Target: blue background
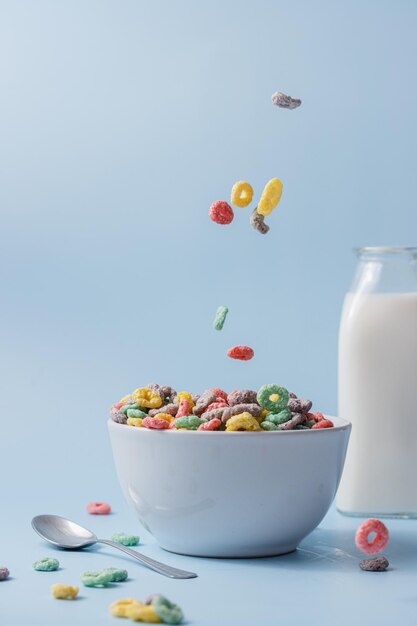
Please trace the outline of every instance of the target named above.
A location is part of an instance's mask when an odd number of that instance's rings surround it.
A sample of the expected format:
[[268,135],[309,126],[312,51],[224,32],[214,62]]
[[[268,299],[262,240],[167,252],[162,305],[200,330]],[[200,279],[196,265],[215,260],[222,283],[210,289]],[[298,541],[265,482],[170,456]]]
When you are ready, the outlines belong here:
[[[26,569],[41,547],[27,526],[32,515],[52,511],[84,521],[84,502],[102,499],[115,502],[125,526],[137,524],[122,502],[115,476],[104,422],[108,406],[129,390],[152,381],[194,391],[213,386],[257,388],[262,383],[276,381],[315,401],[315,407],[331,413],[336,410],[337,333],[341,304],[356,262],[350,248],[359,244],[414,244],[417,225],[415,172],[417,116],[415,75],[417,4],[411,1],[291,2],[254,1],[244,2],[10,0],[0,2],[0,61],[1,359],[0,482],[2,538],[0,556],[30,586],[34,574]],[[283,200],[268,221],[272,230],[264,238],[249,227],[250,209],[236,209],[234,222],[226,228],[212,223],[206,214],[212,200],[228,197],[235,180],[250,180],[258,198],[266,181],[277,175],[284,183]],[[225,358],[225,350],[238,342],[252,345],[256,354],[252,362],[242,363]],[[273,106],[270,99],[276,89],[302,99],[302,107],[290,112]],[[223,333],[212,331],[212,318],[219,303],[227,304],[231,310]],[[17,598],[22,592],[16,576],[6,590]],[[331,524],[354,525],[338,516]],[[111,531],[122,529],[116,519]],[[13,623],[11,603],[8,618]]]

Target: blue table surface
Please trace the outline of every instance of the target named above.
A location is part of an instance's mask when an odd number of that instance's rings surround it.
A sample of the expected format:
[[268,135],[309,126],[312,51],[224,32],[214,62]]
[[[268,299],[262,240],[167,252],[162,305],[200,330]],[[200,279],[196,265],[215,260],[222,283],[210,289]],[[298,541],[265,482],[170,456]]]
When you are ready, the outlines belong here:
[[[0,565],[7,565],[11,573],[10,579],[0,583],[0,624],[7,626],[30,624],[37,626],[87,624],[109,625],[119,623],[108,613],[108,607],[113,600],[129,597],[145,600],[149,594],[160,592],[182,606],[186,618],[185,623],[201,626],[229,624],[243,625],[283,623],[287,626],[305,624],[310,626],[351,625],[357,622],[391,626],[401,620],[403,624],[416,624],[417,592],[415,582],[417,559],[417,520],[387,520],[391,538],[385,553],[391,564],[386,573],[368,573],[360,570],[358,563],[363,556],[354,546],[354,532],[360,520],[342,516],[333,507],[318,528],[304,540],[297,551],[284,556],[258,559],[224,560],[180,556],[168,553],[158,547],[151,535],[142,529],[118,492],[112,493],[113,513],[108,516],[90,516],[71,491],[65,497],[65,487],[44,499],[39,485],[38,497],[35,489],[24,497],[9,502],[15,514],[7,515],[7,509],[2,510],[1,522]],[[183,581],[171,580],[155,573],[105,545],[81,552],[60,551],[45,543],[31,530],[30,517],[43,512],[54,512],[79,522],[106,539],[115,531],[140,532],[143,553],[175,566],[197,572],[199,578]],[[106,567],[125,567],[129,573],[128,581],[104,589],[80,587],[79,597],[75,602],[54,600],[50,594],[50,586],[56,582],[78,584],[80,572]],[[54,556],[60,560],[61,567],[58,572],[44,573],[32,570],[32,561],[45,556]]]

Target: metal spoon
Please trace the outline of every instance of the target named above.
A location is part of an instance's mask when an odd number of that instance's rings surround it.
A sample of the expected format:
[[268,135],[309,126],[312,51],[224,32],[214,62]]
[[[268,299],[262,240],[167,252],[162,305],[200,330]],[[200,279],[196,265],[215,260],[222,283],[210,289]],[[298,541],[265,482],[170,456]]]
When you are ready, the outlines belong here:
[[48,542],[62,548],[75,550],[94,545],[96,543],[102,543],[118,549],[141,562],[155,571],[171,578],[181,579],[197,578],[197,574],[178,569],[161,563],[139,553],[134,550],[109,540],[103,539],[99,539],[92,532],[73,522],[62,517],[54,515],[40,515],[33,518],[31,523],[34,530],[44,539]]

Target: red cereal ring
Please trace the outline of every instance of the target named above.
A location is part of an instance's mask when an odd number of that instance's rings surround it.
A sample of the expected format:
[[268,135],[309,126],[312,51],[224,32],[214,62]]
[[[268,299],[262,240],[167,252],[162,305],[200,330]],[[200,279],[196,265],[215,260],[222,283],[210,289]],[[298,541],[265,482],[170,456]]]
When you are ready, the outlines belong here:
[[221,424],[221,420],[217,418],[214,418],[210,420],[201,424],[198,428],[198,430],[207,431],[217,430]]
[[203,417],[204,415],[204,413],[210,411],[214,409],[220,408],[224,408],[228,407],[228,404],[222,400],[221,402],[215,402],[209,405],[202,414]]
[[156,430],[168,429],[170,426],[170,422],[167,420],[159,418],[148,416],[142,420],[141,426],[150,429],[158,429]]
[[115,409],[120,410],[122,408],[123,404],[124,403],[120,402],[115,404],[110,408],[117,408]]
[[227,393],[221,389],[219,388],[214,388],[207,391],[209,391],[215,393],[217,397],[215,401],[220,402],[222,398],[226,403],[227,401]]
[[106,515],[110,513],[111,509],[110,505],[104,502],[91,502],[87,504],[86,508],[88,512],[89,513],[95,515]]
[[209,215],[212,221],[222,225],[226,225],[231,223],[234,217],[233,209],[231,207],[226,201],[219,200],[212,203],[209,210]]
[[234,346],[227,351],[227,356],[234,359],[240,360],[247,361],[253,358],[254,354],[253,349],[248,346]]
[[323,419],[325,418],[321,419],[312,426],[311,429],[319,429],[335,427],[332,421],[327,419]]
[[[381,552],[388,543],[389,535],[387,527],[379,520],[374,518],[371,518],[364,521],[358,528],[355,535],[355,543],[357,548],[367,554],[371,554]],[[370,542],[369,540],[369,536],[372,532],[376,534]]]

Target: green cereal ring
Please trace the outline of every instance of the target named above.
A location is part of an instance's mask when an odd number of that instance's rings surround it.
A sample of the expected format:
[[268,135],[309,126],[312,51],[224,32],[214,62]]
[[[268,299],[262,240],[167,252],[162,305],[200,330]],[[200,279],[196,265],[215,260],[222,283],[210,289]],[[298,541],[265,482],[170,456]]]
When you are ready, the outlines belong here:
[[42,559],[38,560],[33,563],[33,568],[37,571],[55,571],[59,569],[59,561],[56,559],[47,557]]
[[184,429],[197,430],[198,426],[207,421],[205,418],[201,418],[193,415],[194,416],[186,416],[180,417],[174,420],[175,427],[178,429]]
[[310,428],[316,423],[315,420],[310,420],[306,422],[306,426]]
[[139,409],[135,409],[129,408],[126,412],[127,417],[135,418],[139,418],[143,419],[147,417],[147,414],[143,412],[143,411]]
[[123,405],[120,409],[120,413],[121,412],[126,415],[128,409],[141,409],[140,405],[136,403],[129,403],[131,404],[127,404]]
[[80,579],[84,586],[89,587],[106,586],[113,581],[113,575],[111,571],[107,570],[103,570],[101,571],[87,571],[80,575]]
[[260,425],[262,429],[268,431],[273,431],[278,430],[278,429],[277,425],[272,422],[273,421],[266,420],[262,422],[261,423]]
[[222,330],[226,317],[228,313],[228,309],[225,305],[220,305],[217,310],[213,324],[214,329],[219,331]]
[[290,420],[292,416],[292,412],[288,409],[284,409],[278,413],[269,413],[267,417],[267,420],[277,425],[284,423]]
[[152,598],[152,605],[155,611],[155,612],[162,621],[162,622],[175,625],[180,624],[183,618],[183,612],[179,606],[169,601],[168,599],[161,595],[157,595]]
[[138,545],[140,541],[140,537],[135,535],[131,535],[123,533],[115,533],[111,536],[111,540],[117,543],[127,546],[136,546]]
[[111,576],[111,578],[110,582],[115,583],[122,582],[126,581],[128,577],[128,573],[127,570],[123,569],[113,568],[109,568],[102,570],[102,574],[104,574],[107,576]]
[[286,408],[289,398],[289,392],[284,388],[274,384],[267,384],[260,388],[257,394],[257,401],[261,407],[273,413],[278,413]]

